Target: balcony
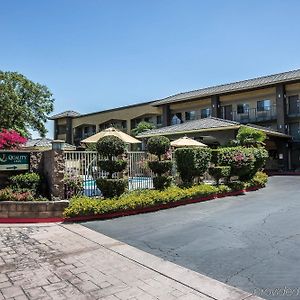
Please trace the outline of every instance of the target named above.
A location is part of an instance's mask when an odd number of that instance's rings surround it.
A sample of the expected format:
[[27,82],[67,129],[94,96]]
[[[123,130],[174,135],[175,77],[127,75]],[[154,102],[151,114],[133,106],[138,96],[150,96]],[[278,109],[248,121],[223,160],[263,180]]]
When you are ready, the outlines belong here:
[[235,121],[242,123],[254,123],[275,120],[277,116],[276,107],[277,106],[267,106],[269,107],[264,107],[264,110],[257,110],[257,108],[253,108],[249,109],[243,113],[237,113],[237,111],[233,111],[232,114],[232,120]]

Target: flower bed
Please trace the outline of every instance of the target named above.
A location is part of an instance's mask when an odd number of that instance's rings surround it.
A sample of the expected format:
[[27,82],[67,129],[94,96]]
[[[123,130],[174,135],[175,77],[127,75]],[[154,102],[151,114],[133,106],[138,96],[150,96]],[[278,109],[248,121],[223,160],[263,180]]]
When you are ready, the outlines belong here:
[[244,191],[256,189],[265,186],[268,177],[263,173],[259,172],[252,180],[244,183],[239,183],[238,189],[230,188],[225,185],[215,186],[203,184],[194,186],[189,188],[170,187],[162,191],[152,190],[144,190],[131,192],[127,194],[124,194],[118,198],[102,200],[84,197],[76,197],[72,199],[69,205],[64,211],[64,215],[67,219],[74,220],[82,218],[80,217],[103,218],[109,218],[138,213],[157,210],[176,206],[208,200],[219,197],[242,194]]

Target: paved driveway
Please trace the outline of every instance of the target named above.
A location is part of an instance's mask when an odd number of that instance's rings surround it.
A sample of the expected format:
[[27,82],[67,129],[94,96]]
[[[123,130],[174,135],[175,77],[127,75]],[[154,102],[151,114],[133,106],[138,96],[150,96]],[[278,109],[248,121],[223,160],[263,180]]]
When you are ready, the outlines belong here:
[[279,177],[271,177],[267,187],[259,191],[248,193],[244,196],[232,197],[179,207],[163,211],[105,221],[96,221],[83,223],[83,225],[134,246],[148,252],[247,291],[254,292],[267,299],[300,299],[300,177]]

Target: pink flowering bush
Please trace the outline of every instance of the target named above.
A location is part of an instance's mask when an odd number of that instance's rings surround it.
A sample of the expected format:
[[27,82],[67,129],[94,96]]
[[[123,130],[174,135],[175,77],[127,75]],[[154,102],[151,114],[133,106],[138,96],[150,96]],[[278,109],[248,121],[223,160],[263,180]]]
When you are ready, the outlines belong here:
[[0,151],[1,149],[6,150],[12,150],[19,149],[21,145],[26,143],[27,141],[27,139],[19,134],[19,133],[13,130],[2,129],[0,132]]

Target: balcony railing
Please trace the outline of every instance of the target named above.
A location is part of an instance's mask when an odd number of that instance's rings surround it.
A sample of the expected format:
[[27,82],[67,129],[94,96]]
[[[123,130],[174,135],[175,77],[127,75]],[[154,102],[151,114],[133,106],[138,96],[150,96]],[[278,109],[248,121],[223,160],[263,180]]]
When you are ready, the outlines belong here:
[[276,119],[277,115],[276,108],[276,106],[271,106],[267,107],[264,107],[264,110],[257,110],[257,108],[248,109],[245,113],[238,113],[237,111],[233,111],[232,114],[232,120],[235,121],[242,123],[260,122],[272,120]]

